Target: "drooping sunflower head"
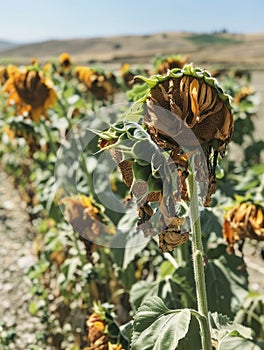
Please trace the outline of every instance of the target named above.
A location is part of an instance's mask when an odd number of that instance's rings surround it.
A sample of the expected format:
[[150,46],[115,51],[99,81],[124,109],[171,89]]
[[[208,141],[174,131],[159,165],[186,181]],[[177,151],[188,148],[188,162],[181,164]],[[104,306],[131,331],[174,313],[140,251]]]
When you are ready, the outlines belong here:
[[28,104],[34,108],[37,108],[43,105],[49,94],[49,87],[45,84],[38,71],[31,70],[15,75],[14,80],[14,85],[16,90],[18,94],[25,103]]
[[264,241],[264,208],[259,204],[254,203],[251,201],[246,201],[236,205],[227,212],[225,218],[223,225],[223,236],[228,244],[228,248],[230,252],[234,252],[234,244],[237,242],[243,242],[247,238],[252,239],[250,240]]
[[[147,111],[144,121],[151,135],[155,135],[156,141],[160,138],[162,143],[167,139],[173,144],[177,144],[189,148],[194,146],[197,138],[200,145],[207,147],[211,146],[220,151],[230,141],[234,123],[233,116],[228,95],[224,94],[217,82],[208,72],[191,66],[185,66],[185,69],[175,69],[169,72],[165,77],[157,76],[151,77],[147,83],[151,82],[151,86],[146,97]],[[191,129],[196,138],[190,139],[188,136],[184,137],[184,133],[187,129]],[[164,112],[168,109],[169,113]],[[156,106],[162,108],[155,108]]]
[[65,70],[67,70],[71,68],[72,64],[72,60],[71,56],[67,53],[62,53],[59,57],[59,63],[61,67]]
[[[57,96],[53,88],[53,84],[50,80],[46,78],[42,72],[34,69],[28,69],[21,71],[16,68],[10,69],[9,79],[3,88],[5,92],[9,93],[8,100],[12,100],[15,104],[19,104],[23,110],[26,108],[33,120],[38,121],[40,120],[41,115],[45,115],[47,109],[53,106],[57,98]],[[17,110],[18,114],[21,110]]]
[[84,84],[88,92],[92,94],[94,98],[98,100],[105,101],[112,98],[116,88],[116,83],[112,75],[108,75],[103,72],[88,67],[80,66],[76,66],[75,70],[77,78]]
[[67,220],[78,233],[84,238],[89,241],[100,243],[99,241],[104,239],[104,233],[111,235],[115,234],[115,230],[112,224],[104,215],[103,211],[101,207],[95,203],[93,199],[84,195],[80,195],[77,197],[66,197],[61,199],[60,203],[65,205],[65,216]]
[[[160,147],[168,151],[173,150],[179,150],[183,153],[196,150],[198,154],[194,156],[198,165],[196,170],[199,181],[204,183],[208,190],[205,190],[203,200],[205,206],[209,206],[211,201],[211,195],[215,192],[216,186],[216,170],[218,155],[223,155],[227,144],[229,143],[233,132],[234,121],[232,109],[230,102],[231,97],[223,92],[216,79],[211,76],[209,72],[192,66],[187,64],[183,69],[175,69],[168,71],[165,76],[159,75],[154,75],[149,78],[137,77],[146,83],[144,89],[142,88],[139,95],[135,88],[131,95],[139,103],[145,102],[146,106],[143,119],[143,123],[154,142]],[[204,172],[203,173],[203,169],[208,169]]]
[[252,87],[248,86],[243,86],[235,95],[233,100],[233,104],[235,105],[239,105],[239,104],[250,96],[254,94],[255,92]]

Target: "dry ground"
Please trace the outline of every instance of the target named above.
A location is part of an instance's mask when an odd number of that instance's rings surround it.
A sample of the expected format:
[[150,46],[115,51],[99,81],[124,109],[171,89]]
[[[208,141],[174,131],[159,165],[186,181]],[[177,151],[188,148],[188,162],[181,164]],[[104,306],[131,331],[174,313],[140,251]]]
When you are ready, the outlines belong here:
[[72,39],[66,40],[53,40],[25,45],[21,45],[13,48],[0,51],[0,60],[29,64],[33,57],[41,58],[42,61],[46,61],[52,58],[56,58],[63,52],[67,52],[71,54],[76,64],[85,64],[94,62],[115,63],[118,65],[123,62],[142,64],[150,63],[152,57],[158,54],[179,54],[188,55],[191,61],[199,65],[217,65],[240,66],[258,69],[264,69],[264,33],[248,34],[232,34],[228,33],[204,34],[198,34],[182,32],[169,32],[149,35],[131,36],[121,36],[102,38]]

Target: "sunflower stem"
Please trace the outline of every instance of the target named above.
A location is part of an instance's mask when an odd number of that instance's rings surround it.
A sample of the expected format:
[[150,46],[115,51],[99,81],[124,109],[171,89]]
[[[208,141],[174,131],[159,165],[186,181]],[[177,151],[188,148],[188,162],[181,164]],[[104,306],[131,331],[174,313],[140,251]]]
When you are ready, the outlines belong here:
[[203,251],[202,236],[200,219],[198,205],[198,200],[197,185],[195,179],[195,173],[191,171],[188,176],[188,184],[191,203],[190,206],[190,214],[192,233],[192,251],[194,274],[198,306],[198,312],[204,317],[203,320],[199,320],[199,322],[201,333],[201,337],[203,350],[212,350],[210,328],[209,324],[208,311],[204,267]]

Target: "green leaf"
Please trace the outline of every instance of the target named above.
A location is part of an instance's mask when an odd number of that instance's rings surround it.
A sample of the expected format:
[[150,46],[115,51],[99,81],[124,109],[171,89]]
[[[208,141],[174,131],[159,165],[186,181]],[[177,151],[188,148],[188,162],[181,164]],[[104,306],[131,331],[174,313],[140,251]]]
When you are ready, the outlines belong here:
[[239,337],[228,337],[220,344],[219,349],[220,350],[261,350],[261,348],[257,345],[255,344],[251,341],[247,339]]
[[185,337],[188,331],[189,325],[191,318],[191,314],[189,309],[177,310],[172,311],[168,309],[160,298],[156,297],[153,297],[146,300],[140,307],[134,318],[134,329],[131,346],[131,350],[174,350],[177,348],[179,341]]
[[212,329],[211,334],[212,332],[212,338],[216,339],[220,342],[221,340],[227,336],[239,336],[248,339],[252,339],[251,334],[252,333],[250,328],[245,327],[237,323],[231,322],[229,318],[225,315],[219,314],[216,312],[214,313],[210,313],[210,322]]
[[225,253],[217,259],[211,260],[206,264],[205,275],[207,288],[208,306],[212,312],[217,311],[232,317],[244,300],[248,292],[248,282],[247,273],[239,269],[243,261],[239,257]]
[[130,294],[130,302],[133,308],[137,309],[143,301],[153,296],[157,296],[161,298],[171,308],[177,308],[195,305],[193,295],[191,288],[188,283],[184,278],[173,278],[167,275],[163,280],[150,282],[146,281],[140,281],[134,284],[131,289]]
[[245,301],[243,305],[235,317],[235,321],[238,323],[242,324],[253,329],[255,337],[260,339],[264,339],[264,296],[262,295],[258,295],[260,296],[256,296],[248,297]]
[[213,340],[218,344],[219,350],[235,350],[233,349],[242,350],[257,350],[261,349],[252,342],[251,329],[243,326],[240,324],[229,321],[231,320],[227,316],[216,313],[212,313],[214,314],[209,314],[210,319],[211,331],[211,335]]
[[[134,260],[137,254],[141,252],[145,248],[149,241],[149,238],[144,237],[143,232],[137,229],[138,228],[124,229],[120,232],[120,229],[113,239],[111,243],[111,250],[114,260],[118,265],[118,266],[124,270],[126,269],[130,262]],[[130,210],[122,219],[128,219],[121,222],[126,224],[126,228],[130,226],[129,219],[131,219],[131,227],[137,218],[133,218]]]
[[147,181],[147,180],[151,173],[151,169],[150,164],[145,165],[147,166],[142,166],[142,165],[135,161],[133,164],[132,169],[135,180],[138,180]]
[[196,318],[192,316],[188,332],[184,338],[180,340],[177,350],[198,350],[202,349],[200,331],[199,324]]
[[167,261],[163,261],[159,268],[158,273],[158,274],[161,279],[163,279],[168,276],[173,274],[174,270],[175,272],[175,267],[170,261],[166,260]]

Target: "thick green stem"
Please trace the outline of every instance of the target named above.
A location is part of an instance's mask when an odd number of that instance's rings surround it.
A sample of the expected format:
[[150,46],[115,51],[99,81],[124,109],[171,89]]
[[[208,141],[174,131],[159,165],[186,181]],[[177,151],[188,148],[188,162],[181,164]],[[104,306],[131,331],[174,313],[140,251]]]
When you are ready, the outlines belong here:
[[190,207],[190,215],[192,230],[192,250],[194,273],[198,305],[198,312],[205,318],[199,321],[201,331],[201,335],[203,350],[212,350],[210,329],[209,324],[208,313],[207,300],[205,278],[204,270],[202,237],[200,219],[199,215],[198,202],[197,187],[195,179],[195,175],[192,171],[188,176],[188,182],[190,198],[191,202]]

